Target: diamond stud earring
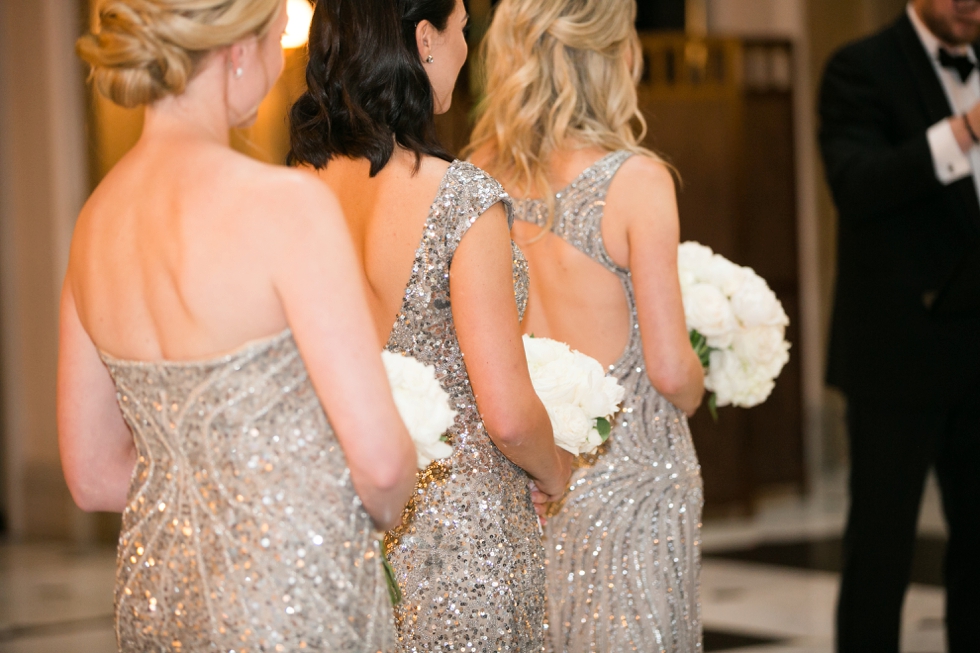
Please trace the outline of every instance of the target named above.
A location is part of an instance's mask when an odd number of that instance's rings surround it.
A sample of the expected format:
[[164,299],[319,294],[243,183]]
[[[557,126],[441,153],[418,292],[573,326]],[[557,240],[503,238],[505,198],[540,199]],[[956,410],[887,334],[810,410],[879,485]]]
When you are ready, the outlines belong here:
[[239,78],[239,79],[244,75],[244,71],[242,67],[238,67],[235,71],[234,74],[235,78]]
[[430,64],[434,62],[434,59],[432,55],[429,55],[426,59],[426,63],[428,63]]

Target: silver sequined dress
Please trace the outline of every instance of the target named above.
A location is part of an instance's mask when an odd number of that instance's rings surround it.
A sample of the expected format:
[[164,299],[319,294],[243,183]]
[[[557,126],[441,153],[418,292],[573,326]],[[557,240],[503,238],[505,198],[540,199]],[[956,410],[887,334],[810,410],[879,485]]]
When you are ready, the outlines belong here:
[[225,653],[325,652],[370,653],[394,651],[393,617],[372,523],[353,488],[345,458],[313,388],[289,330],[273,338],[253,343],[214,361],[187,363],[142,363],[122,361],[102,355],[117,387],[118,402],[134,436],[138,455],[119,543],[115,602],[118,644],[122,652]]
[[[456,161],[448,170],[429,214],[400,311],[387,346],[390,351],[406,353],[436,368],[440,384],[450,395],[458,416],[449,436],[455,452],[448,460],[433,463],[423,474],[400,527],[388,535],[387,550],[405,599],[395,610],[400,651],[454,651],[531,653],[543,650],[544,592],[544,553],[524,471],[505,458],[489,438],[479,414],[454,327],[449,288],[449,270],[457,247],[470,226],[491,206],[502,201],[511,215],[510,201],[499,184],[473,165]],[[515,290],[521,314],[527,299],[527,263],[515,246]]]
[[[699,596],[700,518],[703,501],[701,474],[686,417],[655,390],[646,374],[631,272],[617,266],[606,251],[600,229],[607,191],[616,172],[631,154],[616,151],[593,165],[556,196],[554,233],[620,278],[631,315],[630,339],[620,359],[610,369],[626,390],[622,411],[614,419],[612,433],[593,464],[577,469],[560,512],[549,519],[546,529],[548,594],[549,650],[559,653],[621,653],[629,651],[683,653],[701,651],[702,633]],[[542,201],[515,201],[516,217],[543,226],[546,215]]]

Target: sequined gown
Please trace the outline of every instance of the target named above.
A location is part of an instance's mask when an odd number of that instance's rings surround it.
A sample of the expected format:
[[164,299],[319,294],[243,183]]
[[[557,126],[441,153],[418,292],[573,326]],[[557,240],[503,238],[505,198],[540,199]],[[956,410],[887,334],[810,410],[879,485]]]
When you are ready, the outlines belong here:
[[[556,196],[554,233],[620,278],[626,296],[632,324],[628,345],[610,371],[627,390],[621,412],[615,417],[611,434],[593,464],[578,468],[572,476],[571,489],[558,514],[549,519],[546,529],[548,620],[548,648],[556,653],[619,653],[629,651],[681,653],[701,651],[702,634],[699,596],[700,520],[703,498],[700,471],[686,416],[655,390],[647,376],[630,271],[618,267],[606,252],[600,230],[607,191],[614,175],[631,154],[616,151],[593,165]],[[515,201],[516,218],[544,226],[546,213],[542,201]]]
[[[528,475],[502,455],[490,439],[479,414],[454,327],[449,288],[449,270],[456,249],[467,230],[490,206],[503,200],[510,217],[510,203],[501,186],[473,165],[457,161],[448,170],[431,208],[415,258],[412,275],[387,346],[390,351],[405,353],[436,367],[440,384],[450,395],[458,416],[448,435],[455,451],[449,460],[435,462],[421,475],[417,492],[407,508],[402,525],[388,535],[387,550],[405,599],[395,610],[400,651],[502,651],[528,653],[543,650],[544,590],[544,553],[527,486]],[[515,245],[515,289],[521,314],[527,303],[527,265]]]
[[138,455],[119,541],[115,599],[117,637],[121,651],[191,653],[210,651],[245,653],[309,651],[363,653],[394,651],[393,617],[372,523],[353,488],[345,458],[313,388],[289,330],[273,338],[255,342],[213,361],[186,363],[136,363],[102,356],[117,386],[118,402],[134,436]]

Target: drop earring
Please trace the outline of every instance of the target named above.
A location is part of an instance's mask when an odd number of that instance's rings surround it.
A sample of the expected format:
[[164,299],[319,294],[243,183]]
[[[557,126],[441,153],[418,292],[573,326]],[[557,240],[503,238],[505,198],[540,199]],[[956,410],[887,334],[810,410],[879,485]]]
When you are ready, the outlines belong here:
[[434,59],[432,55],[429,55],[426,59],[426,63],[428,63],[430,64],[434,62]]

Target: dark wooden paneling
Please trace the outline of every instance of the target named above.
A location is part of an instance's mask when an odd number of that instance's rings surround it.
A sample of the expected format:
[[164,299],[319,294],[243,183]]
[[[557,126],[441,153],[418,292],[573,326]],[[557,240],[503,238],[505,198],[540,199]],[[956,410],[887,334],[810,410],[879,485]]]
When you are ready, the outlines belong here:
[[[651,68],[640,90],[641,107],[648,119],[649,133],[646,142],[675,165],[682,181],[678,195],[683,240],[696,240],[741,265],[750,266],[767,280],[782,302],[792,323],[787,332],[790,342],[799,342],[799,313],[794,134],[791,90],[776,77],[767,78],[767,57],[787,59],[788,45],[777,43],[690,42],[682,36],[645,36],[645,56]],[[801,405],[801,372],[798,356],[792,355],[767,403],[752,409],[721,408],[717,424],[704,409],[690,421],[702,468],[708,513],[744,513],[751,510],[753,499],[769,487],[804,486]],[[762,56],[762,75],[755,69],[748,86],[742,73],[745,51],[750,48],[756,69]]]

